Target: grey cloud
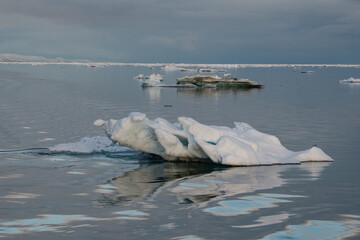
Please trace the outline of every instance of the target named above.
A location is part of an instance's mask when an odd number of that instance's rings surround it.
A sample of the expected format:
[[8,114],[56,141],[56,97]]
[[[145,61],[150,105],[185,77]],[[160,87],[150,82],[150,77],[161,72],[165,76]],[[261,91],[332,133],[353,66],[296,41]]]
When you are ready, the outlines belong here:
[[[354,45],[356,39],[360,39],[360,2],[352,0],[306,0],[300,1],[278,0],[222,0],[184,0],[178,1],[156,0],[106,0],[102,1],[88,0],[64,0],[60,1],[40,0],[1,0],[0,5],[0,53],[6,49],[14,49],[36,55],[27,45],[37,45],[39,52],[67,57],[84,58],[125,61],[179,61],[247,62],[251,59],[258,62],[280,62],[311,61],[313,56],[325,56],[318,61],[328,62],[340,60],[350,62],[359,58],[360,53],[352,50],[358,48]],[[325,45],[333,54],[324,54]],[[337,60],[327,56],[338,56]]]

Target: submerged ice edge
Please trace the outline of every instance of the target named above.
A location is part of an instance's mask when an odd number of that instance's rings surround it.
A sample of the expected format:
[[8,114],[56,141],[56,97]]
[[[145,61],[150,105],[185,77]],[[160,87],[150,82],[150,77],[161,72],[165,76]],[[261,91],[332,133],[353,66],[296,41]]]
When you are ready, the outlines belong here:
[[144,113],[133,112],[127,117],[117,120],[112,119],[105,121],[100,119],[95,121],[94,125],[103,127],[108,137],[113,141],[119,143],[119,145],[131,148],[137,151],[158,155],[166,160],[173,161],[192,161],[213,162],[219,164],[238,166],[271,165],[276,164],[298,164],[302,162],[313,161],[334,161],[331,157],[326,154],[318,147],[313,147],[307,150],[296,152],[291,151],[285,148],[277,137],[260,132],[249,125],[245,123],[235,122],[235,128],[231,128],[222,126],[208,126],[200,123],[188,117],[178,117],[178,123],[173,124],[164,119],[160,118],[152,120],[148,119]]
[[123,152],[131,149],[124,147],[120,146],[109,139],[109,138],[101,136],[95,136],[93,137],[87,137],[81,138],[78,142],[70,143],[59,144],[52,147],[48,148],[48,152],[51,154],[58,153],[66,153],[83,154],[102,153],[107,152],[105,153]]

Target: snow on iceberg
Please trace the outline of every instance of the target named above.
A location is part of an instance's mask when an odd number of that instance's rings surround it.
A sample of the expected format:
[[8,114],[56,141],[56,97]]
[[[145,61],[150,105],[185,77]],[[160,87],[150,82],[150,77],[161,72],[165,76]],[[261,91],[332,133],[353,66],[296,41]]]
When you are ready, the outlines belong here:
[[149,76],[145,76],[147,77],[143,78],[142,86],[144,87],[161,86],[165,84],[162,84],[163,79],[161,75],[159,74],[152,74]]
[[245,123],[235,122],[235,127],[231,128],[222,126],[208,126],[200,123],[188,117],[178,117],[178,123],[173,124],[164,119],[160,118],[153,120],[147,119],[146,114],[134,112],[127,117],[117,120],[112,120],[106,121],[99,119],[93,124],[104,127],[106,133],[111,140],[119,143],[119,145],[128,147],[138,151],[145,152],[158,155],[167,160],[197,161],[212,162],[219,164],[241,166],[283,164],[291,164],[309,161],[333,161],[331,157],[324,153],[320,148],[316,147],[300,152],[294,152],[287,149],[282,145],[277,137],[262,133]]

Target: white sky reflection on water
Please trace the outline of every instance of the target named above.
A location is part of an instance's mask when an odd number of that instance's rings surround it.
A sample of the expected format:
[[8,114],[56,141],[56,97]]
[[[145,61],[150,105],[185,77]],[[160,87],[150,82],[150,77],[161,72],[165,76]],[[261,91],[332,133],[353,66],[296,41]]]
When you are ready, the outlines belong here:
[[303,197],[301,196],[293,196],[289,195],[282,197],[281,195],[272,197],[267,196],[264,194],[259,195],[242,197],[238,200],[230,200],[217,202],[220,206],[208,208],[204,209],[204,212],[210,213],[219,216],[233,216],[252,213],[251,212],[259,210],[263,208],[270,208],[277,207],[281,203],[287,203],[291,201],[285,198],[291,197],[289,198],[298,197]]
[[360,232],[360,225],[359,216],[353,216],[356,218],[348,218],[341,221],[312,220],[303,225],[289,225],[285,231],[281,231],[274,233],[262,238],[262,240],[272,240],[279,239],[288,238],[296,240],[305,239],[329,240],[332,239],[342,239],[348,237],[354,236]]

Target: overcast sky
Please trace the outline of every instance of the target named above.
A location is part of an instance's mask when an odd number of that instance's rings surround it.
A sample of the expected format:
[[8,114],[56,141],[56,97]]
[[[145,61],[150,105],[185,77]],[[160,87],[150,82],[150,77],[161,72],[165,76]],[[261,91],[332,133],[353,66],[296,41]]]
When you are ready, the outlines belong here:
[[142,62],[233,63],[360,63],[360,0],[0,0],[0,53],[10,53],[51,57],[62,57],[72,59],[85,59],[97,61]]

